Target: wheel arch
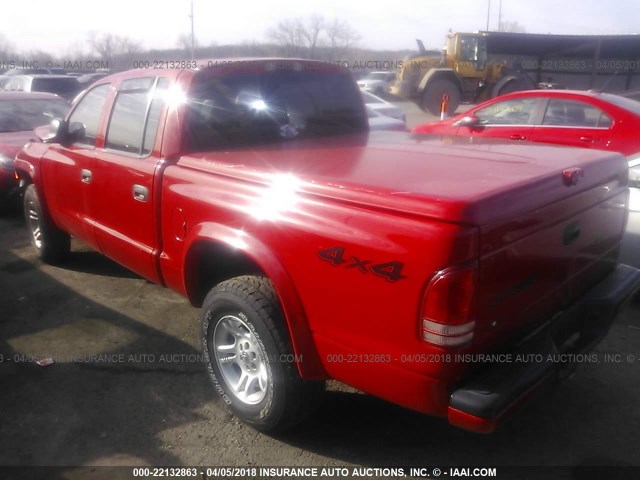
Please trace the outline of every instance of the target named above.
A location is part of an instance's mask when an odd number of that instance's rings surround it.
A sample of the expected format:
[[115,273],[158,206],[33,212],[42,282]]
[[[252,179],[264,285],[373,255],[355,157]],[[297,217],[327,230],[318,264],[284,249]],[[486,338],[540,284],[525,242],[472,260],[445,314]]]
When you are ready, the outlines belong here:
[[[511,83],[522,83],[523,88],[518,90],[525,90],[534,88],[529,78],[525,76],[521,75],[506,75],[498,80],[492,89],[491,94],[491,98],[497,97],[501,95],[500,91],[506,86]],[[506,93],[512,93],[511,91]]]
[[19,177],[20,181],[22,185],[26,186],[30,184],[35,184],[39,194],[41,193],[41,189],[38,184],[42,183],[39,180],[38,171],[35,166],[33,162],[26,159],[21,158],[17,156],[14,161],[14,166],[15,170]]
[[[37,194],[42,212],[46,220],[52,224],[57,225],[53,219],[48,206],[40,171],[41,156],[35,157],[28,154],[24,150],[19,152],[14,161],[14,168],[19,177],[21,184],[21,190],[25,190],[29,185],[33,184]],[[30,146],[36,145],[34,144],[27,144]]]
[[323,379],[328,378],[314,344],[302,302],[292,280],[281,261],[270,248],[258,239],[238,230],[215,223],[206,223],[197,227],[189,239],[184,260],[184,286],[190,302],[195,306],[200,307],[209,290],[222,281],[241,275],[261,275],[267,277],[273,285],[282,310],[299,372],[303,379]]

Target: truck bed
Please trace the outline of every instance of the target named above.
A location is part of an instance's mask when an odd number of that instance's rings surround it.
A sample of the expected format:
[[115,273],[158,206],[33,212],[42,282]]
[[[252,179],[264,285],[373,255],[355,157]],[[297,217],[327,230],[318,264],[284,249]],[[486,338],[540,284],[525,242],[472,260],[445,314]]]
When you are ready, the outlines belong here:
[[[308,193],[374,207],[451,222],[473,225],[486,225],[519,215],[593,188],[606,178],[610,188],[617,189],[626,184],[627,166],[622,156],[616,153],[488,140],[469,142],[467,138],[413,136],[394,132],[373,132],[365,136],[349,136],[297,142],[262,147],[258,150],[235,150],[187,155],[180,160],[180,165],[249,181],[270,184],[272,175],[287,173],[300,180],[299,189]],[[568,188],[562,182],[562,170],[580,165],[585,174],[579,183]]]

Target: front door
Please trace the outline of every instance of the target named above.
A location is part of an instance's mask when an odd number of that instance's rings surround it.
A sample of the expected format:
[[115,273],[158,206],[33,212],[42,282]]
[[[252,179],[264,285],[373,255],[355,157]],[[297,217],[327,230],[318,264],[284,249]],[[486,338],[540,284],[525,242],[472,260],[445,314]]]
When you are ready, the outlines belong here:
[[476,116],[480,119],[480,125],[458,127],[457,134],[473,137],[503,138],[515,141],[525,141],[529,140],[538,109],[539,99],[527,97],[498,101],[472,112]]
[[64,230],[96,247],[93,226],[90,216],[88,200],[94,182],[93,171],[93,162],[97,137],[104,117],[104,109],[110,88],[110,84],[102,84],[88,91],[79,101],[73,109],[67,120],[68,125],[80,122],[84,127],[84,135],[78,138],[71,144],[52,143],[46,155],[46,161],[42,162],[42,178],[48,207],[56,223]]

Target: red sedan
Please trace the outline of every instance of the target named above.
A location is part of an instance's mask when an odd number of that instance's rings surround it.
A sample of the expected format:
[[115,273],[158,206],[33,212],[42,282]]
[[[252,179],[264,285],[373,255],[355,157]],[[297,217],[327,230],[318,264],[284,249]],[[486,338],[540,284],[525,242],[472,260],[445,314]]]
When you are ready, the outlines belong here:
[[56,95],[47,93],[0,92],[0,210],[6,208],[8,200],[12,198],[18,191],[18,182],[15,176],[13,160],[18,150],[31,139],[35,137],[32,130],[36,127],[47,124],[54,118],[64,118],[69,107],[66,101]]
[[587,91],[553,90],[536,90],[512,93],[485,102],[463,113],[443,121],[418,125],[413,129],[414,133],[502,138],[518,141],[529,141],[617,151],[628,157],[630,169],[630,182],[636,186],[640,180],[640,102],[612,94]]

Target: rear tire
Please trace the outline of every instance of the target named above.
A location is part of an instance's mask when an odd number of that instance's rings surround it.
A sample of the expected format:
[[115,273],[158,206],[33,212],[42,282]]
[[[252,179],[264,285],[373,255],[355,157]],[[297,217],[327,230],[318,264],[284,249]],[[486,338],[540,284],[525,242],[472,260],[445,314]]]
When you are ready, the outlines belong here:
[[59,229],[46,220],[43,214],[39,198],[35,186],[32,184],[26,188],[24,195],[24,210],[25,220],[31,236],[31,242],[37,252],[38,256],[43,262],[54,265],[60,263],[68,254],[70,250],[70,235]]
[[204,356],[209,374],[216,389],[232,413],[253,427],[261,431],[274,433],[293,427],[305,418],[316,406],[321,392],[324,388],[324,382],[305,381],[300,378],[289,337],[277,297],[270,281],[266,277],[250,276],[240,276],[220,283],[209,292],[202,307],[202,336]]
[[443,94],[448,94],[449,98],[447,113],[450,116],[454,114],[461,102],[461,93],[457,86],[452,81],[444,79],[436,80],[429,84],[423,92],[421,104],[422,109],[436,116],[440,116],[442,99]]

